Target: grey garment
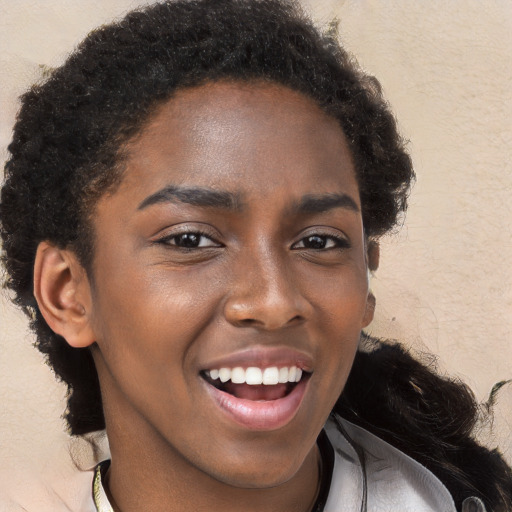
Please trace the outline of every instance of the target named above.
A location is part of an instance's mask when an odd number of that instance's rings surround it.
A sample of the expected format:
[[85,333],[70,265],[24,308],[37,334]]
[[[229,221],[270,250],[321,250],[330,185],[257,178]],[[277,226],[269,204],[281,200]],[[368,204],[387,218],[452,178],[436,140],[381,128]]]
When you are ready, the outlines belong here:
[[[442,482],[426,468],[399,450],[367,431],[343,419],[338,418],[349,439],[364,450],[365,456],[366,492],[365,496],[363,469],[357,454],[352,446],[330,419],[325,428],[335,452],[335,461],[330,491],[324,512],[338,512],[343,511],[358,512],[362,510],[369,512],[447,512],[456,512],[455,504],[451,495]],[[463,512],[486,512],[483,504],[478,498],[470,498],[464,501]],[[366,509],[361,508],[366,499]]]

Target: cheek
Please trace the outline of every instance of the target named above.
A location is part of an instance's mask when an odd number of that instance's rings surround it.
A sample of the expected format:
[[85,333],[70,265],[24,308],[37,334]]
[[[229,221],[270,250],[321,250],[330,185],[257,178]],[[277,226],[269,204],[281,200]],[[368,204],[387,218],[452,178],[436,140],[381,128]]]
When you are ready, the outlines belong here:
[[165,425],[164,430],[172,430],[172,426],[188,421],[195,412],[192,401],[189,397],[189,389],[186,375],[193,362],[190,352],[193,340],[205,322],[201,322],[201,304],[191,308],[192,294],[178,293],[167,287],[146,280],[142,283],[132,283],[133,287],[126,285],[119,286],[114,293],[100,295],[96,303],[99,316],[97,323],[98,343],[103,364],[107,372],[99,373],[103,391],[109,393],[114,400],[119,396],[152,424]]
[[186,272],[172,272],[164,268],[150,267],[142,270],[123,265],[122,272],[112,267],[98,276],[102,284],[101,289],[94,294],[94,309],[93,320],[96,339],[106,365],[121,388],[139,397],[138,401],[143,402],[145,394],[163,394],[161,399],[168,401],[166,394],[171,388],[176,395],[187,392],[183,376],[193,367],[196,354],[199,348],[195,342],[200,337],[200,333],[211,323],[221,299],[222,291],[219,286],[212,286],[206,276],[198,275],[193,278]]
[[367,324],[367,306],[368,292],[365,272],[353,271],[343,276],[342,273],[322,281],[317,288],[318,292],[314,300],[317,314],[314,320],[314,326],[321,338],[319,345],[318,359],[321,366],[326,368],[326,377],[322,384],[331,397],[332,402],[336,400],[343,388],[350,372],[359,342],[361,331]]
[[97,278],[102,283],[101,290],[94,295],[94,310],[105,320],[104,327],[115,326],[115,332],[109,332],[110,336],[115,335],[121,330],[129,336],[135,332],[154,332],[163,331],[167,340],[169,336],[174,337],[182,330],[200,329],[202,321],[207,319],[211,314],[216,302],[220,301],[221,289],[213,290],[209,279],[200,272],[179,271],[166,269],[164,265],[152,266],[137,265],[130,262],[121,264],[116,268],[106,266]]
[[317,324],[319,329],[328,329],[333,333],[346,334],[348,338],[354,338],[366,324],[368,296],[368,287],[365,269],[354,265],[347,266],[323,275],[316,275],[314,279],[310,279],[310,284],[308,288],[310,292],[310,302],[315,306],[316,316],[314,320]]

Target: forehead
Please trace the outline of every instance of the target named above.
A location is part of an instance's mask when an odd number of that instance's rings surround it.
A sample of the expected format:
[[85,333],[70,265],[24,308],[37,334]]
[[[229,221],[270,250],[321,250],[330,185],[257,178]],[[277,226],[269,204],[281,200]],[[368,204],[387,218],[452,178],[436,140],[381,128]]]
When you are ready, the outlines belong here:
[[241,83],[219,82],[179,91],[169,100],[158,108],[138,135],[128,144],[125,172],[121,188],[129,188],[148,193],[169,185],[197,185],[234,191],[241,190],[247,194],[265,195],[269,190],[282,189],[293,193],[302,181],[308,193],[335,191],[342,185],[359,198],[351,153],[339,123],[325,112],[311,99],[298,92],[280,85],[264,83]]

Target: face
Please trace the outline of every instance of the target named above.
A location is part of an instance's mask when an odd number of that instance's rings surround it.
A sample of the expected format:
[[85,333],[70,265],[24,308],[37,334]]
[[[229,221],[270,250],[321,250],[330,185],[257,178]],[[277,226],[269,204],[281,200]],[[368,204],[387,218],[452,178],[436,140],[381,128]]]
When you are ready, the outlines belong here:
[[217,83],[181,91],[155,113],[140,134],[128,146],[124,177],[118,189],[100,199],[94,218],[96,240],[93,276],[91,323],[97,344],[95,356],[104,397],[107,429],[120,424],[126,432],[138,423],[176,458],[221,482],[237,486],[273,486],[291,479],[314,449],[316,438],[343,388],[352,365],[361,329],[371,321],[372,309],[368,304],[366,253],[358,188],[351,156],[340,126],[310,99],[279,85]]

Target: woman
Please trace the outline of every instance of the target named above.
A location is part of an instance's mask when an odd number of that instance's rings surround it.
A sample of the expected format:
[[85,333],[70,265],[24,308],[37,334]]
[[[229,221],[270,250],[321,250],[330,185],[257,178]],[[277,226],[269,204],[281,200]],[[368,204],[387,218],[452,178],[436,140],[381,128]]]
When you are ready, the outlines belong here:
[[508,510],[512,483],[510,471],[499,455],[479,447],[471,438],[476,409],[471,395],[461,386],[438,378],[395,345],[382,344],[361,334],[373,317],[374,303],[366,275],[378,265],[378,238],[393,227],[406,205],[406,196],[414,171],[375,80],[359,71],[331,35],[320,35],[294,6],[277,2],[203,1],[159,3],[91,34],[61,68],[25,95],[10,150],[0,210],[8,283],[33,321],[40,349],[69,388],[67,419],[72,433],[80,435],[107,427],[112,457],[98,467],[94,481],[94,508],[101,510],[462,510]]

